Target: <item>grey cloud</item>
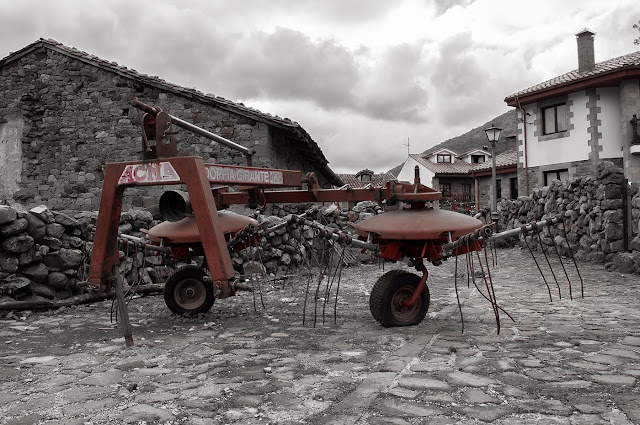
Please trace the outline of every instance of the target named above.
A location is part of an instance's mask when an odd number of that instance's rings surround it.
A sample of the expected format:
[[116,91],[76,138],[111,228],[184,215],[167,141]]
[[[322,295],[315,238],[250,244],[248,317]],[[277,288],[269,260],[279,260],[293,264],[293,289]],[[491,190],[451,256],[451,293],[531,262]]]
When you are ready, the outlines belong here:
[[[436,13],[439,15],[446,13],[450,9],[456,6],[466,7],[472,4],[476,0],[435,0]],[[433,2],[432,0],[428,0],[428,3],[432,4]]]
[[363,108],[367,111],[370,116],[387,120],[397,120],[415,122],[426,120],[426,110],[428,95],[421,80],[427,71],[422,59],[422,42],[414,44],[404,44],[392,47],[382,54],[380,61],[371,72],[367,79],[363,82],[362,99]]
[[285,99],[296,99],[311,98],[316,103],[326,109],[353,108],[353,89],[359,78],[359,71],[354,56],[350,51],[330,40],[316,42],[299,32],[288,29],[278,28],[273,34],[254,33],[238,42],[224,61],[224,69],[216,69],[212,72],[225,79],[231,86],[235,94],[244,98],[263,97]]

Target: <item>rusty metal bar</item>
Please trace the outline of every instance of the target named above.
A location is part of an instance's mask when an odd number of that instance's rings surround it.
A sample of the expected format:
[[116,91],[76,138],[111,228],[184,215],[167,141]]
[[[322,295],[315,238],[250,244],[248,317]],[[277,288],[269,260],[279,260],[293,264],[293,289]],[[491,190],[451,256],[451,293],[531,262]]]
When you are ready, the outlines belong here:
[[[443,252],[449,254],[455,249],[461,247],[466,246],[466,239],[469,239],[477,241],[486,240],[495,240],[515,236],[517,236],[523,232],[523,228],[517,228],[494,234],[489,226],[481,227],[482,231],[478,235],[474,232],[459,238],[455,241],[450,243],[444,244],[442,248]],[[546,219],[538,222],[528,224],[523,226],[525,231],[529,232],[537,226],[547,225],[548,221]],[[558,215],[550,219],[552,224],[556,224],[563,221],[562,215]]]
[[[248,148],[201,128],[172,115],[169,114],[172,123],[182,128],[226,146],[241,152],[246,155],[250,156],[254,153]],[[131,101],[131,105],[154,116],[159,112],[156,108],[145,104],[141,102],[136,98]]]

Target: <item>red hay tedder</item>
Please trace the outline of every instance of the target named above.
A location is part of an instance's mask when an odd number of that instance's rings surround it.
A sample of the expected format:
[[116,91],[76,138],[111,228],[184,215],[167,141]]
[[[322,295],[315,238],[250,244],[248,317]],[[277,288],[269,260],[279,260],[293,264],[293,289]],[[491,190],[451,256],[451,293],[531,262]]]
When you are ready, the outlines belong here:
[[[370,308],[374,318],[384,326],[401,326],[419,324],[426,314],[430,299],[426,282],[428,273],[423,260],[438,264],[447,257],[481,250],[483,239],[491,235],[493,229],[474,217],[437,208],[441,193],[421,184],[417,172],[414,183],[389,181],[384,188],[362,188],[320,189],[314,175],[297,171],[251,167],[252,151],[242,146],[165,113],[157,106],[152,107],[133,99],[132,105],[144,111],[142,144],[143,160],[107,164],[90,266],[90,284],[100,291],[111,290],[114,267],[118,258],[118,231],[123,192],[129,187],[184,184],[187,192],[168,191],[161,197],[160,206],[167,220],[149,230],[151,245],[175,258],[187,261],[194,256],[204,256],[202,266],[188,266],[178,269],[166,282],[164,292],[166,304],[175,314],[204,312],[211,308],[216,298],[226,298],[247,287],[237,280],[229,251],[241,244],[242,237],[255,231],[257,223],[254,219],[224,210],[233,204],[260,205],[275,203],[313,203],[372,200],[385,202],[389,206],[402,201],[404,208],[374,216],[356,225],[358,239],[344,233],[323,229],[324,236],[335,241],[374,251],[384,259],[402,261],[414,266],[421,276],[396,269],[385,273],[373,286],[370,298]],[[177,146],[171,135],[172,124],[187,129],[245,154],[248,165],[242,167],[217,164],[205,164],[201,158],[192,156],[177,157]],[[294,216],[291,221],[305,222],[304,218]],[[239,191],[231,191],[222,185],[235,186]]]

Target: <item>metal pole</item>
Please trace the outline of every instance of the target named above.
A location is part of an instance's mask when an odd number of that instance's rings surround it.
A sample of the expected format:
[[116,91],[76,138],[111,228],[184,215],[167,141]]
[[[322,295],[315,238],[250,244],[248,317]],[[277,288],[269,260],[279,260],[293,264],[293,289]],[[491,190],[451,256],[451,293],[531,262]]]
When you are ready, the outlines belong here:
[[497,212],[497,188],[496,169],[495,146],[496,142],[491,140],[492,169],[492,215]]
[[[508,230],[498,233],[492,233],[490,226],[483,226],[477,236],[472,232],[459,238],[452,242],[443,245],[442,248],[443,253],[449,255],[452,250],[457,248],[466,246],[467,242],[464,238],[472,237],[475,241],[490,240],[496,240],[519,235],[523,232],[522,227]],[[547,220],[542,220],[538,222],[526,224],[524,231],[529,232],[536,228],[540,228],[548,224]],[[551,224],[554,225],[564,220],[561,214],[550,219]]]
[[[179,118],[169,114],[172,123],[182,128],[209,139],[241,152],[251,157],[252,153],[250,149],[229,140],[225,138],[210,132],[194,125]],[[156,117],[159,111],[155,107],[142,103],[136,97],[131,101],[131,105]]]

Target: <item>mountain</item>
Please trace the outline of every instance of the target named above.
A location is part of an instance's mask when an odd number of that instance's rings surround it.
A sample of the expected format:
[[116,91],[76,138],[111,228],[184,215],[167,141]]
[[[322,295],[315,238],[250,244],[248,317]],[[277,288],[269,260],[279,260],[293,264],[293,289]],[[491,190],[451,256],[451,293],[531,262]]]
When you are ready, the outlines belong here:
[[[459,154],[464,153],[476,148],[481,148],[489,145],[484,129],[494,125],[502,130],[499,141],[496,145],[496,155],[506,151],[506,143],[504,143],[505,136],[517,133],[516,110],[513,109],[459,136],[449,139],[422,152],[424,154],[436,151],[443,148],[447,148]],[[398,175],[404,163],[388,171],[395,176]]]

